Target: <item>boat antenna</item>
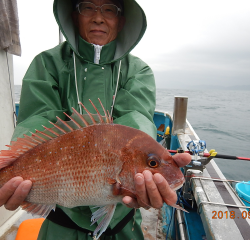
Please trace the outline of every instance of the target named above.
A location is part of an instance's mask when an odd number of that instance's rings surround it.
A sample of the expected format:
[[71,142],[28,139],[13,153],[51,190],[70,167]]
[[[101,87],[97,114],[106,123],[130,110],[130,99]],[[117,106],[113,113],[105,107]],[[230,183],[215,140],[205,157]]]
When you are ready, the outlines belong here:
[[7,67],[8,67],[9,83],[11,96],[12,102],[13,112],[13,116],[14,128],[16,127],[17,117],[15,109],[15,105],[13,95],[12,85],[10,75],[10,70],[8,58],[8,54],[6,50]]

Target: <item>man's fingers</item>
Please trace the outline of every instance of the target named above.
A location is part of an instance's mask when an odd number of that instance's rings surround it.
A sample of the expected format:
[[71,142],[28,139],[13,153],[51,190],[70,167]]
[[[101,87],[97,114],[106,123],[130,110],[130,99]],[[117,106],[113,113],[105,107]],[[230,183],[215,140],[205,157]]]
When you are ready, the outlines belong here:
[[25,180],[18,186],[14,193],[9,199],[5,205],[5,208],[9,210],[14,210],[18,208],[25,199],[27,196],[31,188],[32,184],[32,182],[28,180]]
[[9,210],[13,210],[17,209],[27,196],[31,188],[32,184],[32,182],[28,180],[24,181],[23,180],[21,177],[15,177],[6,183],[0,190],[0,206],[5,205],[5,208]]
[[165,203],[171,206],[171,205],[175,204],[177,200],[177,196],[175,192],[170,187],[168,183],[162,175],[158,173],[157,173],[153,175],[153,178],[156,184],[161,196]]
[[149,200],[150,200],[150,205],[155,208],[157,208],[157,209],[162,207],[163,203],[162,197],[160,193],[159,192],[158,187],[155,182],[153,178],[153,176],[151,172],[146,170],[146,171],[143,172],[144,178]]
[[192,158],[190,154],[186,153],[178,153],[172,156],[174,160],[180,168],[181,167],[186,166],[189,162],[190,164],[190,162]]
[[129,196],[125,196],[123,199],[123,202],[127,207],[132,208],[138,208],[140,207],[136,199],[134,199]]
[[[161,208],[164,202],[169,205],[174,205],[177,200],[177,196],[175,192],[170,187],[166,180],[161,174],[157,173],[153,175],[149,170],[145,170],[142,174],[138,172],[135,176],[135,186],[137,201],[128,196],[123,198],[123,202],[130,207],[142,207],[148,209],[151,207],[157,208]],[[186,153],[180,153],[182,154],[177,154],[172,157],[179,167],[187,165],[191,160],[191,156]]]
[[17,188],[21,183],[24,180],[20,177],[17,177],[13,178],[5,184],[0,189],[0,207],[5,204],[8,200],[14,193]]
[[137,201],[141,208],[142,207],[148,209],[150,208],[150,203],[148,197],[146,188],[145,183],[144,174],[139,173],[135,175],[135,186],[137,197]]

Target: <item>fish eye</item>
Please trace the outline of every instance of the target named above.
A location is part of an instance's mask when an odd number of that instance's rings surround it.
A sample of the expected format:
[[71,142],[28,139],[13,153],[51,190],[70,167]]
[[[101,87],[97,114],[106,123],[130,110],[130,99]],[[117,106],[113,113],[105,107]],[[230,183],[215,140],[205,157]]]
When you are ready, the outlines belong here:
[[147,160],[147,162],[148,166],[152,168],[156,168],[160,165],[160,161],[159,160],[155,155],[151,155]]

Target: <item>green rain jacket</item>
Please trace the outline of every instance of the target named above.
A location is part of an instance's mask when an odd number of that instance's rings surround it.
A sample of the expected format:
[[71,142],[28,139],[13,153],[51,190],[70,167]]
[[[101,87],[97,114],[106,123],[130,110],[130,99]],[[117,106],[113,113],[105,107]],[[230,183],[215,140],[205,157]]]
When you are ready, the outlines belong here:
[[[13,135],[13,140],[36,129],[43,130],[42,125],[52,127],[47,121],[57,122],[56,115],[65,120],[64,112],[72,114],[71,106],[79,111],[77,93],[80,100],[94,114],[94,110],[89,102],[90,98],[94,103],[100,112],[103,112],[97,99],[100,98],[105,108],[110,111],[118,77],[120,78],[113,113],[114,123],[126,125],[143,131],[156,138],[156,129],[152,119],[155,107],[155,83],[152,71],[146,63],[129,53],[135,47],[142,37],[146,29],[146,17],[140,6],[133,0],[124,1],[126,23],[123,29],[118,35],[117,39],[103,46],[99,64],[94,64],[94,49],[93,45],[83,40],[78,34],[73,25],[71,18],[72,6],[70,0],[54,0],[54,14],[61,31],[66,39],[66,41],[52,49],[40,53],[32,62],[23,80],[18,120],[18,124]],[[89,235],[83,232],[63,227],[45,219],[40,232],[38,240],[79,240],[92,239]],[[144,239],[140,228],[141,218],[139,209],[135,216],[122,231],[115,235],[110,237],[102,235],[101,239]],[[91,225],[90,217],[92,209],[86,206],[69,209],[60,207],[78,226],[93,231],[97,225]],[[109,227],[113,229],[131,209],[118,203],[116,210]],[[77,89],[75,82],[75,69],[77,78]],[[75,68],[74,66],[73,51],[75,55]],[[118,72],[120,62],[121,60],[121,68]]]

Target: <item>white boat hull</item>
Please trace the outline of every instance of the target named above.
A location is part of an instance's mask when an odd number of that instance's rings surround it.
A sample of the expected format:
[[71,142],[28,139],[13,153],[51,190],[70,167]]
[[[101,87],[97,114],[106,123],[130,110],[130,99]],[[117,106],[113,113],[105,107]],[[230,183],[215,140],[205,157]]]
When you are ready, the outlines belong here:
[[[11,54],[6,54],[5,50],[0,50],[0,110],[1,114],[0,121],[0,150],[7,149],[6,144],[9,144],[14,130],[14,124],[13,107],[14,99],[11,98],[14,96],[13,65],[13,59]],[[18,211],[7,211],[4,207],[0,207],[0,236],[12,223],[4,224]]]

